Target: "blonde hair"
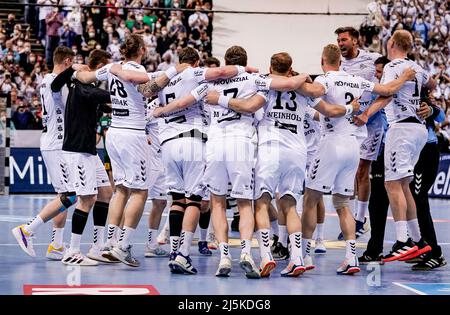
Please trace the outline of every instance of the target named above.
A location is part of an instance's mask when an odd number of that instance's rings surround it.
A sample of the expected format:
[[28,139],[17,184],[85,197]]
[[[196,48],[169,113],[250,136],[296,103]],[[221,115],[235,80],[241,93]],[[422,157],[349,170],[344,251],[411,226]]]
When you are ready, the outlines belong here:
[[396,30],[392,36],[392,40],[397,47],[404,52],[408,53],[412,48],[413,38],[410,32],[409,32],[405,30]]
[[322,55],[327,64],[336,66],[335,65],[339,66],[341,58],[341,55],[340,50],[338,46],[333,44],[328,44],[330,45],[325,46],[323,50],[323,54]]

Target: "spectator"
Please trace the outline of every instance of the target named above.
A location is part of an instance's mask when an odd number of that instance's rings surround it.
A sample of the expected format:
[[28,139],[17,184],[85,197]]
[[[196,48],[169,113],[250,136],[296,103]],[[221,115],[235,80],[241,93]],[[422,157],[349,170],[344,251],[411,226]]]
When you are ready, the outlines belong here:
[[10,92],[14,89],[17,89],[17,85],[13,82],[12,83],[11,73],[7,72],[4,73],[4,78],[0,84],[0,92],[2,93],[6,93]]
[[204,13],[200,12],[201,8],[201,4],[197,4],[195,7],[195,12],[189,16],[189,20],[188,21],[189,25],[192,30],[201,30],[207,27],[209,20],[208,16]]
[[7,39],[11,38],[12,34],[13,34],[15,25],[16,25],[15,16],[14,14],[8,14],[7,22],[4,24],[3,28],[5,31],[6,37]]
[[19,130],[28,129],[33,129],[34,125],[34,118],[33,114],[29,111],[28,107],[23,105],[19,105],[17,109],[12,115],[11,119],[14,124],[15,128],[15,129]]
[[59,38],[59,45],[64,46],[71,47],[75,43],[76,37],[77,34],[70,28],[69,23],[66,19],[65,21],[64,19],[63,26],[59,28],[58,32]]
[[82,18],[82,14],[81,10],[79,6],[75,6],[72,11],[68,13],[66,19],[68,22],[70,29],[75,33],[75,37],[74,44],[79,48],[81,44],[82,40],[83,33]]
[[59,36],[58,32],[59,28],[63,25],[63,15],[59,11],[59,10],[56,6],[46,17],[47,38],[46,47],[46,61],[48,65],[53,65],[53,61],[52,59],[53,55],[53,51],[55,50],[59,43]]
[[[52,12],[52,7],[50,6],[40,6],[42,7],[38,7],[39,11],[39,16],[38,14],[39,21],[38,28],[37,26],[38,32],[38,39],[45,47],[46,33],[46,18],[48,14]],[[55,5],[58,3],[58,0],[37,0],[37,4],[41,4],[50,5],[52,4]]]
[[173,64],[171,59],[171,55],[170,54],[166,54],[162,59],[163,59],[163,62],[158,65],[157,70],[158,71],[165,71],[170,68]]
[[121,60],[120,45],[119,40],[119,36],[116,31],[115,35],[113,35],[112,40],[112,42],[108,45],[107,49],[106,49],[108,53],[110,53],[112,57],[111,57],[113,62],[117,62]]

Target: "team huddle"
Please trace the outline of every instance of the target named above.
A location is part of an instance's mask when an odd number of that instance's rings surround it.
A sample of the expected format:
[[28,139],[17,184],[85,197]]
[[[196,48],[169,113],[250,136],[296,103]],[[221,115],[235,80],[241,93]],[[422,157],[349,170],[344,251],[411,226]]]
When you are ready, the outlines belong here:
[[[385,185],[395,222],[397,241],[390,252],[380,259],[384,262],[412,259],[432,250],[420,235],[415,205],[409,186],[415,165],[428,137],[423,115],[418,114],[422,86],[433,88],[434,82],[420,66],[406,57],[413,44],[412,34],[404,30],[396,31],[388,42],[388,58],[356,48],[359,33],[351,27],[337,29],[338,45],[325,45],[321,58],[323,74],[315,78],[292,70],[293,59],[285,51],[271,56],[270,74],[263,75],[247,64],[247,52],[240,46],[231,46],[225,53],[225,67],[199,67],[200,59],[196,49],[187,46],[179,54],[179,63],[164,72],[147,73],[141,62],[146,50],[140,35],[130,35],[120,48],[124,62],[112,65],[108,52],[94,49],[87,65],[72,65],[73,54],[69,48],[59,47],[54,51],[54,71],[46,76],[40,91],[44,114],[44,130],[41,140],[41,152],[57,195],[30,223],[16,227],[12,231],[21,248],[29,255],[35,256],[31,238],[40,226],[52,219],[54,223],[53,238],[46,256],[69,265],[88,266],[121,262],[133,267],[141,265],[132,252],[132,238],[142,216],[147,198],[152,200],[146,257],[169,257],[169,267],[172,273],[197,274],[190,253],[195,231],[200,224],[199,252],[204,255],[211,255],[206,239],[209,220],[220,252],[220,260],[216,276],[227,277],[233,269],[228,237],[227,198],[235,198],[240,217],[239,226],[241,249],[239,264],[248,278],[269,277],[280,259],[289,259],[289,263],[281,272],[281,276],[296,277],[315,267],[312,258],[313,232],[317,230],[315,246],[318,253],[327,251],[323,245],[324,193],[331,193],[333,205],[337,212],[342,233],[338,238],[346,242],[345,258],[337,270],[338,274],[353,274],[360,271],[355,239],[367,231],[366,216],[370,191],[369,174],[372,161],[377,160],[384,141]],[[96,113],[98,109],[111,113],[112,117],[105,144],[111,162],[114,192],[105,169],[96,151]],[[157,244],[157,235],[167,194],[171,196],[168,220],[170,254]],[[94,241],[86,257],[80,250],[80,242],[91,208],[94,221]],[[66,249],[61,240],[68,208],[74,206],[70,246]],[[259,264],[255,263],[251,253],[251,243],[255,232],[260,252]],[[357,216],[352,213],[350,205],[357,198]],[[108,91],[96,87],[102,81],[107,82]],[[271,233],[277,235],[270,244]],[[107,240],[103,239],[107,224]]]

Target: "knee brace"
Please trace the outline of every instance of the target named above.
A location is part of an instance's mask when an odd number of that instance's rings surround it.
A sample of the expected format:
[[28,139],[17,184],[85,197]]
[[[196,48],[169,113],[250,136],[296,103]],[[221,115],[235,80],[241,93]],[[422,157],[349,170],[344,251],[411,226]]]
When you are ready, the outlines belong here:
[[186,208],[189,207],[196,207],[200,212],[201,210],[201,204],[197,202],[190,202],[186,204]]
[[60,196],[60,200],[62,204],[62,206],[59,210],[59,212],[63,212],[77,202],[77,197],[75,192],[65,192],[67,193],[62,193]]
[[333,195],[332,198],[332,202],[335,209],[341,209],[345,207],[349,207],[349,204],[350,196]]

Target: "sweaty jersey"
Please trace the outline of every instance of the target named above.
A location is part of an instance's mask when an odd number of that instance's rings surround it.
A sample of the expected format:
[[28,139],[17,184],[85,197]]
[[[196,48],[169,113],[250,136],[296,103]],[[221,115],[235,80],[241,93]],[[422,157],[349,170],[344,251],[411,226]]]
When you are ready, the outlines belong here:
[[[272,79],[262,75],[245,72],[230,79],[221,79],[201,85],[191,92],[198,102],[207,94],[208,90],[215,90],[229,98],[242,98],[246,99],[257,93],[264,97],[267,102],[267,94],[269,90]],[[254,114],[246,114],[235,112],[234,110],[216,105],[213,106],[205,103],[205,108],[209,113],[210,123],[208,133],[208,137],[235,136],[253,137],[255,133],[255,119]]]
[[65,106],[68,94],[68,90],[66,86],[62,88],[60,92],[52,93],[51,84],[58,75],[54,73],[48,73],[43,79],[40,90],[41,101],[43,110],[42,114],[43,132],[40,141],[40,148],[42,151],[47,150],[61,150],[62,148],[64,137],[64,122]]
[[[113,64],[109,64],[96,71],[97,80],[102,81],[108,81],[109,90],[111,98],[112,108],[112,113],[111,128],[140,130],[144,131],[146,123],[145,118],[145,114],[146,98],[137,91],[137,84],[120,80],[118,77],[110,73],[110,69]],[[127,70],[132,70],[146,73],[145,68],[133,61],[130,61],[123,64],[122,69]]]
[[[350,104],[354,99],[360,97],[365,91],[372,92],[374,87],[374,83],[357,76],[351,75],[343,71],[329,71],[324,75],[318,76],[314,81],[323,85],[325,89],[325,94],[322,98],[327,102],[331,104],[346,105]],[[345,135],[359,135],[356,124],[355,126],[352,116],[331,118],[320,115],[321,130],[324,135],[334,134]]]
[[273,91],[268,92],[268,99],[264,107],[264,115],[258,126],[258,138],[259,144],[261,144],[273,141],[278,141],[286,146],[298,149],[306,149],[306,143],[304,133],[305,115],[307,106],[315,106],[320,100],[302,96],[294,91],[285,92]]
[[[203,112],[202,102],[198,102],[184,109],[161,116],[159,121],[160,129],[160,136],[161,142],[193,129],[197,129],[203,133],[206,122]],[[187,95],[196,88],[205,80],[205,75],[206,69],[202,68],[194,68],[190,67],[173,77],[167,85],[158,93],[159,103],[164,106],[175,100],[183,97]],[[149,75],[150,80],[154,79],[164,72],[157,72]]]
[[397,93],[393,94],[391,102],[385,107],[386,114],[389,125],[405,119],[409,117],[414,117],[421,121],[423,120],[417,116],[416,109],[418,109],[420,105],[420,94],[422,86],[428,82],[429,76],[424,69],[414,62],[407,58],[403,59],[394,59],[384,67],[383,74],[381,81],[382,84],[386,84],[398,78],[403,73],[406,68],[413,68],[416,72],[415,81],[407,81],[400,89]]

